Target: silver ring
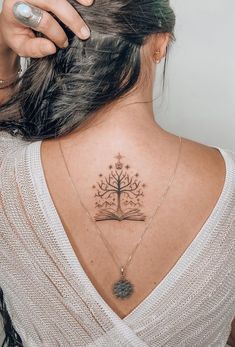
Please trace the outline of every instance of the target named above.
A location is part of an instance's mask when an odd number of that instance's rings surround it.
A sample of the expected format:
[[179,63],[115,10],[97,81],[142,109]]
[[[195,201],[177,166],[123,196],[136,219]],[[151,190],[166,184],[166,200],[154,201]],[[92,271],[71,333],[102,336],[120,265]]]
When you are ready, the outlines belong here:
[[25,25],[34,29],[38,27],[42,19],[43,15],[43,10],[37,7],[33,6],[32,5],[22,1],[19,1],[14,4],[13,9],[13,13],[16,19]]

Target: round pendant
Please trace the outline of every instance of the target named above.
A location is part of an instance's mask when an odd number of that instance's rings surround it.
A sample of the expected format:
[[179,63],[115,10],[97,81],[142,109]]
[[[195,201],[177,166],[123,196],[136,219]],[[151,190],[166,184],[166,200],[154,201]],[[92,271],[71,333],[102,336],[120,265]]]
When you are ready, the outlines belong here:
[[124,299],[129,297],[133,294],[134,288],[133,284],[127,280],[123,279],[118,280],[120,281],[114,283],[113,287],[113,291],[114,295],[118,298]]

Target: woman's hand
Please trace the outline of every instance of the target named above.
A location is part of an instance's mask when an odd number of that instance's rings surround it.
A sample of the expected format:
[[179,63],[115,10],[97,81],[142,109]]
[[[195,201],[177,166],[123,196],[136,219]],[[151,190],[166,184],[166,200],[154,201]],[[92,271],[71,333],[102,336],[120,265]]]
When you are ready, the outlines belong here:
[[[34,29],[44,34],[48,38],[42,38],[36,37],[32,29],[19,22],[14,16],[13,11],[13,7],[17,0],[5,0],[3,3],[3,7],[0,16],[0,47],[5,46],[6,50],[9,48],[15,52],[18,56],[38,58],[53,54],[56,52],[56,46],[62,48],[66,46],[67,42],[67,36],[62,28],[49,12],[54,14],[73,31],[76,35],[82,39],[85,39],[89,37],[89,30],[87,26],[75,9],[71,6],[67,0],[27,0],[26,2],[43,10],[43,17],[38,27]],[[80,4],[90,6],[93,2],[93,0],[77,0]],[[88,29],[88,36],[84,35],[84,28]]]

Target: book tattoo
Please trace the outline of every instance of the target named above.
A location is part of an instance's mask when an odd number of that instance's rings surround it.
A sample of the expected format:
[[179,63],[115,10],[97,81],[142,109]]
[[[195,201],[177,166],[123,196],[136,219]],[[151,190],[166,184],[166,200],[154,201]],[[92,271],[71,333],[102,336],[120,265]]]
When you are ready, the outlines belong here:
[[95,206],[98,211],[95,217],[96,221],[114,220],[123,221],[121,220],[144,221],[146,217],[141,210],[143,204],[142,202],[144,195],[143,191],[147,184],[141,182],[138,173],[131,174],[131,168],[128,164],[124,164],[121,160],[124,158],[120,153],[115,157],[117,160],[114,165],[110,164],[108,168],[109,172],[106,176],[101,173],[99,175],[99,180],[96,185],[92,186],[93,190],[97,190],[94,196],[95,200]]

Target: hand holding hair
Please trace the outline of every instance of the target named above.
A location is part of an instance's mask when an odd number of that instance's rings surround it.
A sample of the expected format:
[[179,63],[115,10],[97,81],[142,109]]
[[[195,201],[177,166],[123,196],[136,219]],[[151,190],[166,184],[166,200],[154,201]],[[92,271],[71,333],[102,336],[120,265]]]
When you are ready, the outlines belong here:
[[[63,48],[68,44],[67,36],[61,26],[53,15],[54,15],[67,26],[81,39],[87,39],[89,36],[89,29],[79,14],[67,0],[32,0],[26,1],[4,0],[2,12],[0,15],[0,26],[1,38],[3,41],[0,45],[0,56],[3,43],[19,56],[26,57],[39,58],[56,53],[56,46]],[[92,5],[93,0],[76,0],[82,5],[87,6]],[[36,37],[34,30],[44,34],[44,37]]]

